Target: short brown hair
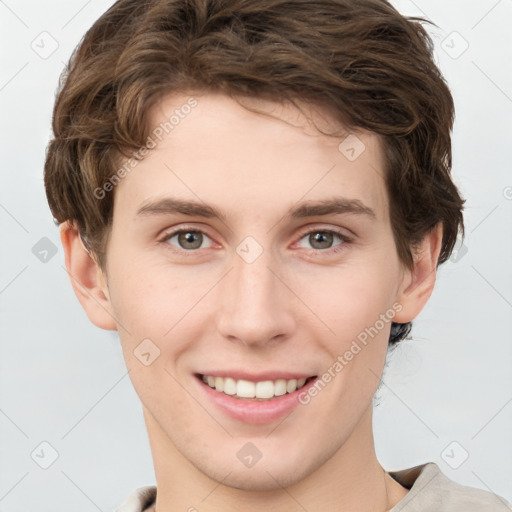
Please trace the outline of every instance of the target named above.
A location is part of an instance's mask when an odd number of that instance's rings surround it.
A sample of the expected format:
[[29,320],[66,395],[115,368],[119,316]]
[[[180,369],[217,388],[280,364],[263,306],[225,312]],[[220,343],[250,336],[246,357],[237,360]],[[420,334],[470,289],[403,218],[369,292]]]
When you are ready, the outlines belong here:
[[[149,131],[147,111],[165,94],[192,90],[222,92],[235,98],[246,96],[278,101],[300,100],[328,107],[332,116],[348,130],[366,129],[381,136],[385,161],[384,177],[389,198],[391,224],[400,262],[412,268],[414,248],[439,221],[443,226],[443,239],[438,265],[449,259],[460,229],[464,237],[463,200],[451,178],[451,132],[455,115],[452,95],[432,57],[434,44],[421,23],[429,20],[403,16],[385,0],[195,0],[119,0],[92,26],[74,52],[62,77],[53,113],[53,138],[49,143],[45,165],[45,186],[50,208],[57,222],[73,221],[102,268],[113,214],[113,192],[100,200],[94,192],[112,176],[122,157],[145,145]],[[405,338],[412,324],[393,324],[390,344]]]

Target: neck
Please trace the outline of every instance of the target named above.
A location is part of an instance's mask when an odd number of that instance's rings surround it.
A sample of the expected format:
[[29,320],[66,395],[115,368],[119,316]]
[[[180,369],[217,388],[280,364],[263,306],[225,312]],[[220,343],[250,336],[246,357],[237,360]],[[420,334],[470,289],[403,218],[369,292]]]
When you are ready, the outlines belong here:
[[176,448],[149,412],[145,408],[144,413],[154,462],[157,488],[156,512],[183,510],[210,512],[218,511],[231,512],[242,510],[250,512],[288,512],[291,508],[304,509],[310,512],[322,512],[326,510],[372,512],[384,512],[392,508],[407,494],[407,490],[390,477],[380,465],[375,454],[372,425],[372,408],[369,407],[356,428],[335,455],[297,483],[289,486],[266,491],[245,490],[231,487],[211,478],[191,464]]

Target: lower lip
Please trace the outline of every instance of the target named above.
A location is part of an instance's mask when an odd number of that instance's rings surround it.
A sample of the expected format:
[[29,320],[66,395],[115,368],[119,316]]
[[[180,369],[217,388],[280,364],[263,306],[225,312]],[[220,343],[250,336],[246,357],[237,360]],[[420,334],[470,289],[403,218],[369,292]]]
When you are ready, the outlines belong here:
[[233,419],[249,424],[266,424],[280,419],[284,416],[290,414],[292,410],[300,404],[298,399],[300,394],[307,391],[310,386],[314,385],[316,378],[311,379],[301,388],[291,393],[287,393],[278,397],[263,401],[253,401],[235,397],[215,390],[202,381],[201,377],[196,377],[201,387],[209,398],[214,402],[216,406]]

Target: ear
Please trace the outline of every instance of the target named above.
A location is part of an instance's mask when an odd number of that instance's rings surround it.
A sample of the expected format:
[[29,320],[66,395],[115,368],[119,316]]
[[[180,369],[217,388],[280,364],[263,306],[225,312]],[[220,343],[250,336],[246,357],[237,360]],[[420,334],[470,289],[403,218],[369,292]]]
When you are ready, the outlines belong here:
[[60,236],[65,255],[65,265],[75,293],[82,306],[92,323],[101,328],[108,330],[117,330],[116,324],[108,292],[106,276],[84,245],[78,231],[74,225],[68,221],[60,225]]
[[436,278],[436,269],[442,243],[442,223],[440,222],[427,233],[421,243],[420,246],[414,255],[414,265],[413,269],[406,269],[399,290],[396,301],[403,306],[401,311],[396,314],[393,320],[398,323],[406,323],[411,321],[418,316],[432,294]]

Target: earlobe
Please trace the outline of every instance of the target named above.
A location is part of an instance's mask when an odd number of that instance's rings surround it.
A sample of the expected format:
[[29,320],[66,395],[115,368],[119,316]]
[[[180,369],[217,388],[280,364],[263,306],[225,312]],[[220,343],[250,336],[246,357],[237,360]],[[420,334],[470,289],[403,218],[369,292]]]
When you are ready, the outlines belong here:
[[60,225],[60,236],[65,255],[65,266],[75,293],[90,320],[98,327],[108,330],[117,330],[115,319],[109,297],[105,275],[89,252],[85,247],[75,226],[68,221]]
[[404,271],[404,277],[397,298],[397,302],[401,304],[402,308],[394,317],[394,321],[400,323],[406,323],[411,321],[418,316],[430,297],[434,288],[436,277],[436,269],[442,243],[442,223],[439,223],[425,236],[414,257],[414,268]]

